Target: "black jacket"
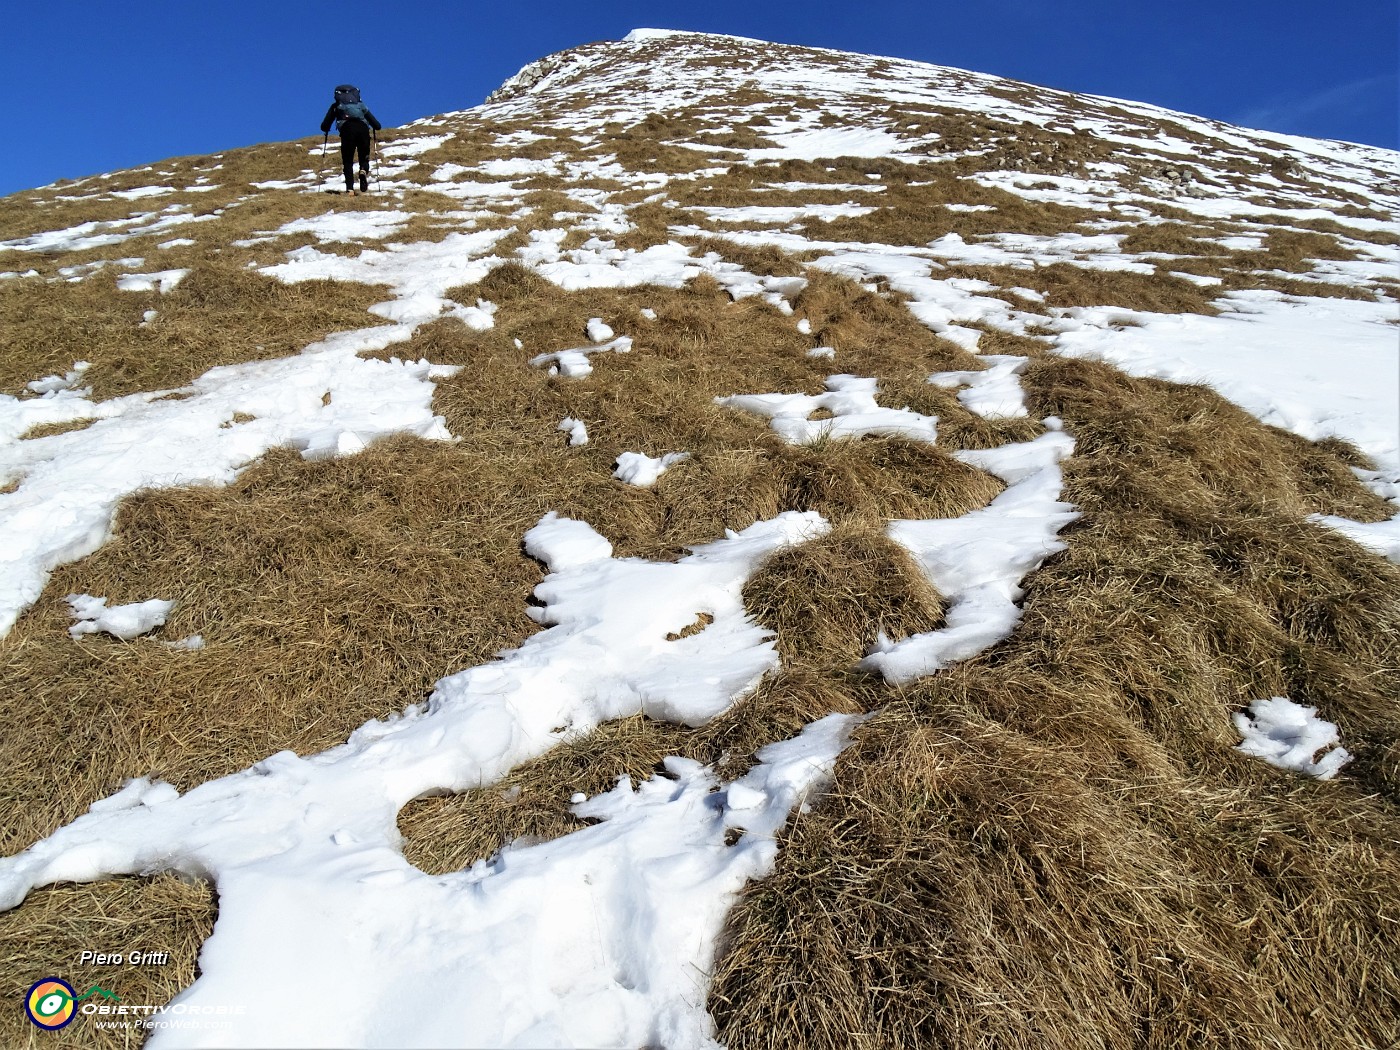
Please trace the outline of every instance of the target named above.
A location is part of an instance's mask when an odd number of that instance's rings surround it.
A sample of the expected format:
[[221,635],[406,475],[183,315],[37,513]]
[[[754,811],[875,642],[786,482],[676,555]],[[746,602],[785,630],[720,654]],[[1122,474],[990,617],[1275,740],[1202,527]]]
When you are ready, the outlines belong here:
[[[328,133],[333,122],[335,122],[338,132],[345,123],[360,124],[364,123],[355,118],[347,118],[340,115],[338,102],[332,102],[320,126],[323,133]],[[365,109],[368,125],[375,130],[381,130],[382,126],[366,106]]]

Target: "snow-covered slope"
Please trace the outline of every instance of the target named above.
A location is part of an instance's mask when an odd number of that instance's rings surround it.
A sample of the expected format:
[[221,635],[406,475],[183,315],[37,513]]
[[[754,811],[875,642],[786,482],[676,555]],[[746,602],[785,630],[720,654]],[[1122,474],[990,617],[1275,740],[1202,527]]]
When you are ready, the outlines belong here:
[[[741,160],[758,178],[773,161],[843,157],[893,157],[929,168],[932,208],[988,208],[947,198],[949,172],[971,200],[977,186],[1000,188],[1024,199],[1084,210],[1081,220],[1049,237],[1002,232],[969,240],[956,232],[902,252],[813,236],[818,222],[882,208],[878,173],[868,185],[820,188],[849,198],[840,205],[705,207],[703,223],[682,229],[792,249],[831,252],[818,265],[868,279],[886,278],[894,289],[915,297],[920,319],[956,335],[959,321],[980,320],[1017,333],[1045,319],[964,288],[921,281],[949,263],[1022,269],[1062,262],[1089,269],[1167,275],[1172,252],[1124,250],[1125,238],[1142,228],[1205,223],[1191,234],[1223,253],[1257,249],[1271,234],[1325,223],[1351,260],[1315,259],[1290,281],[1394,291],[1400,256],[1394,238],[1400,213],[1400,156],[1382,149],[1251,131],[1142,104],[1074,95],[958,70],[735,40],[642,30],[622,44],[595,45],[529,66],[493,95],[485,111],[499,120],[528,117],[540,128],[575,136],[607,167],[607,127],[633,128],[658,117],[678,121],[699,111],[699,129],[676,141],[727,162]],[[1312,437],[1334,434],[1355,441],[1389,467],[1400,466],[1394,350],[1394,298],[1378,294],[1358,301],[1298,302],[1283,294],[1223,291],[1218,322],[1176,318],[1153,325],[1143,313],[1061,312],[1050,321],[1066,351],[1098,356],[1142,374],[1212,382],[1261,418]],[[610,171],[624,186],[663,187],[660,176]],[[1181,349],[1234,344],[1229,361]],[[1325,337],[1339,350],[1323,364],[1307,351]],[[741,130],[754,142],[747,147],[719,145]],[[800,218],[812,220],[800,236],[782,229]],[[788,188],[777,177],[753,194]]]
[[[301,145],[264,162],[230,153],[35,191],[0,231],[0,294],[54,296],[104,283],[132,303],[131,347],[158,336],[165,301],[212,260],[294,289],[367,288],[363,326],[306,340],[282,357],[224,339],[204,373],[147,389],[122,389],[123,359],[60,360],[34,349],[23,382],[0,397],[0,632],[39,631],[49,575],[104,548],[124,499],[139,492],[232,482],[275,446],[316,462],[358,455],[383,436],[410,435],[450,448],[467,436],[435,406],[434,391],[473,383],[476,360],[434,361],[426,332],[530,333],[528,295],[505,306],[477,293],[494,273],[530,271],[562,295],[646,290],[656,302],[591,318],[570,337],[512,338],[518,377],[597,411],[518,423],[578,452],[619,439],[605,408],[569,391],[589,383],[626,397],[625,362],[647,357],[681,323],[666,296],[709,287],[783,331],[784,350],[753,344],[743,355],[773,358],[774,389],[665,387],[654,418],[702,413],[694,441],[733,426],[768,460],[870,439],[923,450],[957,486],[997,493],[964,512],[851,510],[847,521],[798,505],[729,522],[676,559],[624,557],[581,515],[549,513],[517,538],[546,569],[528,616],[545,629],[473,666],[446,667],[425,703],[370,719],[337,747],[280,751],[239,772],[216,768],[180,790],[132,766],[125,788],[58,814],[64,826],[0,865],[0,906],[14,908],[46,884],[171,871],[217,885],[219,922],[175,1008],[217,1025],[157,1025],[151,1045],[715,1045],[707,999],[725,918],[745,883],[772,873],[789,817],[809,808],[863,722],[846,708],[748,751],[742,776],[676,756],[652,779],[569,801],[572,815],[601,823],[548,842],[518,842],[460,872],[429,876],[406,860],[396,820],[413,799],[504,787],[516,767],[636,714],[703,732],[784,669],[773,631],[745,602],[767,563],[863,527],[942,603],[935,622],[891,636],[871,622],[862,658],[841,672],[869,676],[855,707],[878,709],[907,688],[1014,639],[1032,573],[1075,543],[1063,466],[1078,453],[1075,425],[1033,406],[1054,401],[1037,363],[1089,359],[1137,376],[1207,386],[1262,423],[1322,446],[1337,500],[1309,494],[1279,512],[1308,537],[1339,531],[1378,589],[1400,557],[1400,517],[1376,522],[1381,498],[1400,506],[1400,155],[1381,149],[1256,132],[1136,103],[1073,95],[956,69],[724,37],[640,29],[621,41],[586,45],[531,64],[477,108],[417,122],[387,136],[370,196],[332,199]],[[700,450],[667,445],[679,428],[644,452],[616,448],[615,479],[664,491],[674,476],[721,478],[728,431]],[[819,296],[836,287],[893,301],[938,341],[905,348],[898,326],[860,337]],[[1323,703],[1331,735],[1297,724],[1305,740],[1384,740],[1384,720],[1351,726]],[[914,375],[924,404],[889,404],[883,390]],[[204,660],[205,637],[170,632],[180,660]],[[1343,749],[1296,767],[1347,779]],[[1223,709],[1211,740],[1219,753],[1234,723]],[[1096,436],[1082,457],[1109,456]]]

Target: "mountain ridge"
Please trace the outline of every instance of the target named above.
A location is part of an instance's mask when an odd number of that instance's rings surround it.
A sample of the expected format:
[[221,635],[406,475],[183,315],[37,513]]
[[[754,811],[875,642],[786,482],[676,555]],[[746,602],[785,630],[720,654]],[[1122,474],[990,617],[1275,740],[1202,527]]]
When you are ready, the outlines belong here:
[[[689,30],[637,28],[617,41],[600,41],[564,49],[529,63],[487,95],[484,105],[503,100],[514,90],[535,85],[537,70],[558,70],[566,57],[581,56],[585,49],[605,47],[611,44],[644,44],[681,38],[696,38],[700,43],[709,40],[770,48],[785,48],[841,56],[854,54],[836,49],[774,42],[736,35]],[[1184,116],[1206,121],[1222,128],[1233,128],[1284,142],[1290,140],[1334,142],[1387,155],[1398,151],[1348,140],[1294,135],[1234,124],[1120,96],[1086,92],[1078,92],[944,64],[891,56],[863,55],[864,58],[997,81],[1053,94],[1115,105],[1127,105],[1168,116]]]

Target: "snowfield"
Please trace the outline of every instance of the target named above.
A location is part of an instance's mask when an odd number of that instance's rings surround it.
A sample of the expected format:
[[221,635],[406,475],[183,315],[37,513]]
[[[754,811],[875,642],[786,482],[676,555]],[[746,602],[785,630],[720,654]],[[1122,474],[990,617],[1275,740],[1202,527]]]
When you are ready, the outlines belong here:
[[[633,214],[704,174],[632,172],[593,142],[609,124],[629,125],[707,98],[721,115],[730,74],[718,66],[677,73],[709,38],[639,29],[622,42],[529,67],[478,109],[425,122],[385,147],[383,210],[334,210],[263,232],[245,246],[312,237],[259,271],[288,285],[330,279],[384,290],[370,312],[387,324],[334,334],[283,359],[214,368],[185,388],[94,400],[81,363],[0,398],[0,638],[38,601],[52,572],[107,543],[120,501],[141,489],[228,484],[272,447],[293,447],[308,459],[352,456],[385,435],[457,441],[433,406],[434,386],[461,367],[363,356],[407,343],[426,324],[453,318],[477,332],[496,324],[496,304],[450,297],[510,261],[563,289],[682,288],[703,277],[770,310],[809,339],[811,323],[793,308],[809,278],[754,273],[697,243],[701,238],[802,253],[804,272],[838,275],[902,300],[916,321],[975,354],[982,368],[926,375],[984,420],[1030,420],[1021,380],[1028,358],[981,350],[988,331],[1041,340],[1050,353],[1107,362],[1132,375],[1208,385],[1260,420],[1308,439],[1345,438],[1372,461],[1357,477],[1397,507],[1391,523],[1312,518],[1400,565],[1400,341],[1393,281],[1400,251],[1370,242],[1354,261],[1316,260],[1307,278],[1371,290],[1371,299],[1263,290],[1221,292],[1213,316],[1094,306],[1044,308],[1034,288],[959,275],[951,267],[992,267],[1024,275],[1051,266],[1150,276],[1160,260],[1123,249],[1124,233],[948,235],[917,245],[822,239],[822,227],[876,214],[887,188],[783,178],[759,165],[849,157],[947,164],[939,133],[875,113],[863,99],[927,103],[1044,126],[1060,121],[1195,172],[1193,195],[1179,196],[1155,175],[1134,183],[1109,164],[1076,178],[989,169],[977,179],[1020,196],[1131,223],[1165,205],[1229,221],[1325,218],[1357,233],[1400,226],[1340,213],[1327,188],[1359,187],[1394,218],[1400,214],[1400,158],[1384,150],[1264,135],[1122,101],[1111,112],[1017,103],[985,76],[892,61],[883,76],[788,58],[746,74],[763,97],[814,99],[835,122],[825,127],[808,112],[752,125],[763,146],[691,142],[719,167],[754,166],[783,204],[684,208],[662,244],[623,245]],[[742,777],[675,757],[653,778],[575,801],[572,812],[595,823],[555,841],[510,844],[464,871],[430,877],[404,859],[396,818],[410,800],[495,785],[522,764],[607,722],[635,715],[698,728],[727,711],[781,665],[772,630],[745,612],[743,588],[770,556],[827,535],[831,524],[814,512],[786,511],[664,562],[622,557],[588,522],[550,512],[519,539],[547,571],[527,612],[541,629],[492,661],[450,672],[421,706],[361,726],[339,747],[302,757],[288,750],[185,792],[138,775],[76,820],[0,864],[0,908],[16,908],[36,886],[169,871],[215,883],[219,919],[199,958],[200,977],[175,1000],[190,1011],[236,1005],[229,1030],[155,1030],[150,1046],[719,1046],[705,1001],[720,934],[738,893],[773,870],[785,826],[818,798],[863,719],[835,713],[761,749]],[[947,603],[941,629],[878,642],[859,666],[900,686],[987,652],[1017,630],[1027,577],[1073,541],[1061,465],[1075,454],[1075,435],[1051,416],[1033,440],[953,453],[1006,487],[984,507],[955,518],[887,521],[887,531]],[[941,447],[937,417],[884,403],[880,376],[844,357],[822,393],[735,390],[714,400],[795,446],[894,437]],[[1244,753],[1315,778],[1345,778],[1347,728],[1279,696],[1234,715]],[[11,259],[144,241],[217,218],[183,204],[0,241],[0,267]],[[1315,190],[1279,189],[1268,208],[1220,180],[1189,138],[1142,130],[1160,120],[1242,151],[1268,147],[1308,158]],[[414,215],[400,203],[411,190],[454,207],[519,208],[532,178],[556,178],[578,206],[511,242],[512,228],[468,228],[486,210],[435,213],[463,226],[435,240],[400,240]],[[592,318],[576,345],[530,346],[527,365],[576,384],[595,383],[625,355],[648,355],[647,339]],[[476,166],[432,160],[458,120],[523,120],[541,100],[587,91],[590,103],[500,142],[500,157]],[[149,644],[179,594],[121,607],[73,594],[74,645]],[[662,445],[616,457],[617,486],[655,487],[700,466],[687,450]],[[113,279],[130,291],[172,293],[188,271],[136,267],[134,257],[69,279]],[[593,152],[530,160],[510,151],[566,135]],[[593,421],[567,417],[552,440],[585,450]],[[787,196],[834,191],[860,200],[791,205]],[[315,172],[261,186],[315,194]],[[154,185],[121,198],[141,202],[177,192]],[[987,216],[990,205],[948,205],[954,216]],[[1266,232],[1223,247],[1258,249]],[[171,642],[199,657],[199,638]]]

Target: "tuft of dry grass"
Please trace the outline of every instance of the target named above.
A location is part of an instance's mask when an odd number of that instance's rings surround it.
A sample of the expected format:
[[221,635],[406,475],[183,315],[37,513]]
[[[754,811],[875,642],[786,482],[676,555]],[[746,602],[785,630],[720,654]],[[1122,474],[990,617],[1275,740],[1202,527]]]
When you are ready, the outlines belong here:
[[865,370],[881,376],[908,371],[913,353],[916,361],[930,363],[929,371],[977,368],[977,359],[952,341],[936,336],[916,320],[903,305],[890,297],[869,291],[856,282],[820,271],[807,271],[808,285],[793,303],[797,312],[809,320],[816,345],[835,348],[843,370]]
[[746,606],[758,621],[777,630],[779,651],[785,666],[822,673],[838,680],[871,650],[880,632],[896,640],[943,626],[943,600],[903,549],[886,538],[880,525],[858,525],[852,522],[839,527],[827,536],[776,555],[749,582],[745,590]]
[[[0,914],[0,993],[13,1007],[0,1014],[0,1042],[9,1047],[135,1047],[144,1042],[138,1031],[98,1030],[84,1018],[56,1033],[44,1032],[30,1023],[19,1006],[32,983],[54,974],[63,977],[81,996],[95,985],[116,994],[123,1005],[164,1005],[196,978],[195,958],[212,928],[216,911],[213,893],[206,884],[189,884],[171,874],[147,879],[126,878],[79,886],[65,885],[35,890],[21,909]],[[169,961],[158,965],[129,965],[124,960],[133,952],[166,952]],[[80,961],[83,951],[119,953],[123,964],[98,966]]]
[[[1400,245],[1400,233],[1382,229],[1370,229],[1342,223],[1331,219],[1311,218],[1300,220],[1291,220],[1289,225],[1316,232],[1384,245]],[[1372,209],[1344,207],[1337,209],[1336,215],[1390,221],[1391,217],[1385,213]]]
[[1164,222],[1133,227],[1122,240],[1120,247],[1123,252],[1132,254],[1155,253],[1184,256],[1207,257],[1226,254],[1227,250],[1205,238],[1218,235],[1219,231],[1204,226],[1175,222]]
[[[735,914],[709,1003],[723,1041],[733,1047],[972,1047],[1387,1046],[1397,1034],[1388,959],[1397,875],[1394,815],[1361,798],[1334,803],[1315,789],[1204,785],[1132,767],[1047,734],[1029,734],[977,714],[978,689],[968,710],[951,703],[927,713],[894,704],[862,732],[824,806],[795,822],[773,876],[749,889]],[[1072,696],[1059,691],[1039,697],[1060,712]]]
[[404,853],[411,863],[430,874],[458,871],[496,854],[504,844],[546,841],[585,827],[587,822],[571,813],[569,800],[576,791],[590,796],[613,788],[623,776],[637,782],[661,771],[664,757],[679,755],[714,765],[726,778],[740,778],[753,763],[755,752],[769,743],[797,735],[804,726],[833,712],[858,713],[866,709],[873,695],[867,683],[848,683],[808,669],[786,669],[764,679],[752,693],[702,728],[688,730],[636,716],[602,725],[585,737],[563,743],[544,756],[518,768],[496,785],[455,795],[419,798],[400,810],[398,825],[404,837]]
[[[1094,361],[1040,357],[1027,368],[1027,380],[1040,390],[1033,412],[1072,420],[1078,454],[1121,476],[1103,490],[1131,502],[1144,485],[1166,507],[1196,508],[1197,514],[1223,513],[1226,509],[1302,516],[1309,513],[1337,514],[1376,521],[1388,516],[1385,502],[1357,482],[1348,468],[1364,463],[1361,455],[1336,438],[1314,444],[1287,432],[1264,425],[1207,387],[1127,377],[1113,367]],[[1159,450],[1150,460],[1140,459],[1144,448]]]
[[92,418],[82,418],[67,421],[35,425],[20,435],[20,440],[34,440],[46,437],[82,430],[92,425],[96,420]]
[[520,767],[495,785],[454,795],[419,798],[401,809],[397,823],[404,839],[404,856],[418,868],[431,874],[444,874],[462,870],[497,853],[505,844],[546,841],[586,827],[588,822],[572,814],[569,799],[578,791],[591,796],[612,789],[623,776],[639,781],[650,777],[665,756],[682,753],[691,746],[685,731],[637,716],[601,726],[583,738],[563,743],[544,756]]
[[804,256],[788,252],[771,245],[745,245],[718,238],[705,238],[694,245],[694,252],[698,254],[716,254],[726,261],[738,265],[750,273],[762,276],[781,276],[785,277],[806,276],[806,272],[802,264]]
[[1093,269],[1062,263],[1057,263],[1022,272],[1018,284],[1038,290],[1046,296],[1044,305],[1056,307],[1118,306],[1138,310],[1166,313],[1192,313],[1212,315],[1218,312],[1211,302],[1219,295],[1217,290],[1200,287],[1189,281],[1160,272],[1151,274]]

